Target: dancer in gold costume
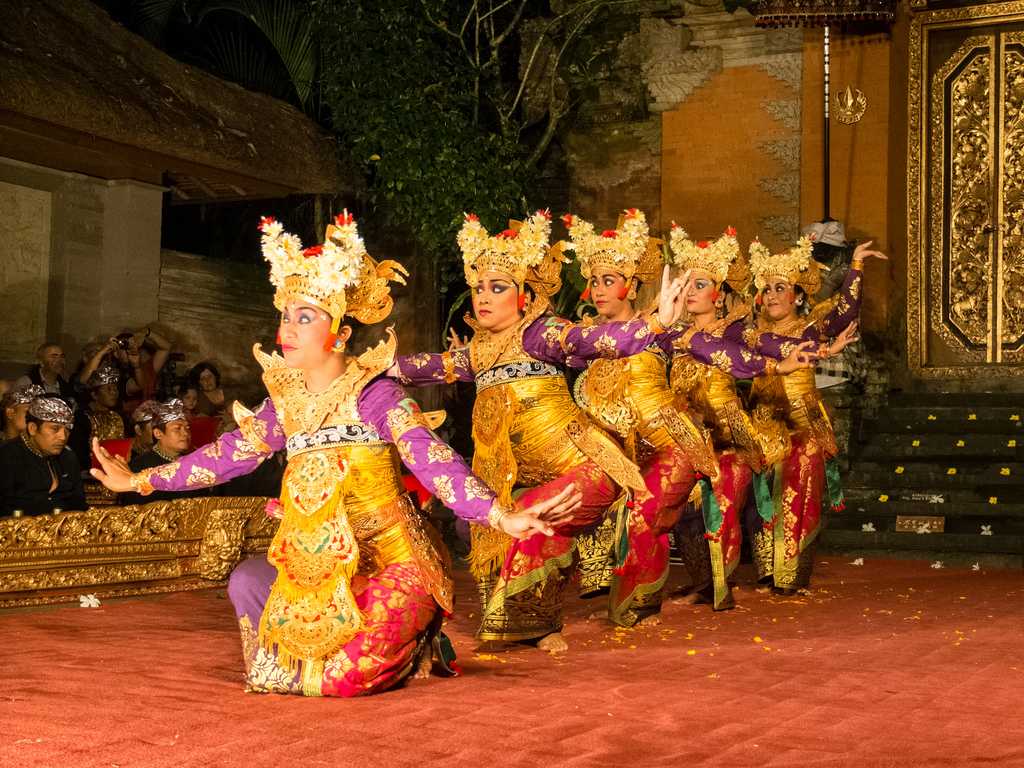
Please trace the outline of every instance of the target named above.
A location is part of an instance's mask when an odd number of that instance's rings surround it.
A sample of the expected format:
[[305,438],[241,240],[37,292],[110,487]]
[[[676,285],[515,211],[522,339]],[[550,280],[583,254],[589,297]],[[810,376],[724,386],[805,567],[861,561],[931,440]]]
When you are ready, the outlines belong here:
[[[661,590],[669,571],[668,532],[677,521],[698,476],[716,482],[720,472],[708,431],[690,415],[682,398],[669,387],[667,365],[671,355],[671,339],[667,334],[629,358],[591,360],[574,387],[577,400],[599,423],[622,440],[628,456],[642,468],[647,494],[617,505],[611,541],[610,620],[627,627],[661,610]],[[645,214],[631,208],[623,213],[616,229],[597,233],[591,223],[569,214],[563,219],[570,232],[571,246],[588,285],[584,297],[592,299],[598,312],[597,329],[610,322],[631,320],[639,316],[635,302],[641,284],[655,279],[664,266],[660,240],[649,237]],[[788,372],[811,364],[796,351],[784,362],[748,353],[740,340],[690,333],[689,355],[727,376],[751,377],[767,371]],[[603,565],[599,556],[608,550],[597,540],[595,566]],[[687,287],[695,274],[688,265]]]
[[[765,455],[774,466],[765,466],[755,478],[755,491],[763,524],[754,534],[752,546],[758,578],[784,595],[808,585],[813,567],[813,551],[820,525],[822,505],[825,496],[833,509],[842,509],[843,500],[836,460],[837,448],[832,426],[816,386],[812,370],[801,370],[786,376],[768,376],[755,381],[750,395],[753,419],[784,444],[781,460]],[[862,294],[862,271],[865,258],[886,258],[884,254],[870,249],[870,242],[858,246],[840,292],[835,297],[812,308],[810,304],[820,285],[820,267],[812,256],[812,241],[802,237],[795,247],[775,255],[756,240],[751,246],[751,266],[761,308],[756,328],[748,329],[746,337],[752,351],[759,351],[772,333],[812,341],[824,350],[846,330],[846,342],[854,340],[848,327],[858,316]]]
[[271,511],[281,522],[265,558],[246,560],[233,572],[228,589],[240,623],[248,691],[348,697],[381,691],[398,685],[416,669],[437,636],[442,612],[452,609],[452,586],[446,551],[406,493],[399,473],[400,461],[459,516],[512,536],[552,534],[547,518],[556,523],[579,504],[571,487],[519,513],[500,500],[431,429],[430,420],[393,380],[380,376],[393,361],[396,341],[390,330],[387,340],[355,357],[345,351],[353,327],[341,324],[345,316],[370,324],[386,319],[392,308],[389,281],[403,281],[404,268],[394,261],[376,262],[366,251],[353,219],[345,212],[328,228],[324,244],[305,249],[272,218],[261,221],[263,254],[270,263],[276,305],[282,314],[278,340],[284,356],[254,350],[270,395],[254,412],[235,404],[236,430],[176,461],[134,473],[93,442],[103,468],[92,473],[115,491],[177,491],[213,485],[250,472],[277,450],[288,450],[288,463],[280,498]]
[[583,368],[592,360],[633,355],[649,347],[679,317],[681,280],[663,280],[657,311],[648,317],[597,326],[583,326],[552,315],[548,299],[560,286],[562,243],[549,248],[550,214],[541,212],[493,237],[469,214],[457,238],[463,254],[466,280],[472,290],[474,318],[466,318],[475,332],[469,345],[440,354],[417,354],[398,359],[396,375],[403,381],[421,385],[473,380],[478,391],[473,414],[474,470],[497,491],[499,500],[510,501],[516,488],[529,487],[520,497],[521,504],[547,498],[571,482],[583,494],[583,502],[570,524],[558,526],[554,537],[534,537],[514,544],[510,538],[475,526],[472,532],[471,568],[480,585],[484,607],[479,635],[480,639],[517,641],[542,638],[539,646],[553,651],[566,648],[560,636],[562,598],[566,577],[574,562],[576,534],[593,529],[623,490],[645,494],[645,482],[637,467],[571,398],[564,372],[566,368]]

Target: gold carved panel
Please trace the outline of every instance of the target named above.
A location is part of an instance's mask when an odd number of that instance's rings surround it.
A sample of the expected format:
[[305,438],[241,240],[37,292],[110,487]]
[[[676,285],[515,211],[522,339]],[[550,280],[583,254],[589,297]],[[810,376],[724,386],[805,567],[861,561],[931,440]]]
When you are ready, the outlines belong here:
[[971,37],[933,74],[931,88],[932,147],[930,169],[932,185],[931,245],[929,263],[930,290],[929,294],[930,326],[954,347],[962,347],[968,359],[977,359],[971,352],[987,348],[991,334],[992,277],[990,239],[985,231],[990,219],[992,148],[992,97],[991,77],[993,40],[988,37]]
[[1024,363],[1024,110],[1024,32],[1010,32],[1004,38],[999,101],[1000,145],[999,150],[1000,208],[998,212],[997,250],[1000,255],[1000,275],[1002,307],[1000,337],[1003,348],[1003,359],[1009,362]]
[[43,516],[0,519],[0,608],[77,600],[80,594],[89,593],[104,597],[205,588],[221,585],[242,557],[267,549],[278,523],[265,515],[266,498],[222,498],[185,499],[119,507],[115,506]]
[[911,16],[908,96],[908,359],[913,374],[928,378],[1002,377],[1024,375],[1024,67],[1024,2],[1016,1],[933,10]]

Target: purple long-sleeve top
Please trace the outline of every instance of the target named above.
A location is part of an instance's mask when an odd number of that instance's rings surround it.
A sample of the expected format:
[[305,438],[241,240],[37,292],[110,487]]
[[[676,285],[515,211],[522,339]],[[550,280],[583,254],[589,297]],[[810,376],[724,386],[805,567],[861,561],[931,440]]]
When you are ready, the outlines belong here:
[[[561,367],[583,369],[595,359],[629,357],[657,344],[670,357],[673,353],[672,345],[685,331],[672,328],[656,334],[647,319],[639,318],[623,322],[610,322],[597,325],[583,325],[549,314],[539,317],[523,331],[522,344],[524,352],[536,360]],[[458,381],[469,382],[475,379],[468,349],[460,348],[443,353],[423,353],[398,357],[399,377],[403,382],[419,386]],[[696,358],[708,364],[720,366],[738,378],[749,378],[761,374],[768,363],[762,355],[751,352],[743,343],[705,333],[697,333],[689,340],[689,352]]]
[[[357,408],[364,425],[372,428],[383,441],[397,445],[402,462],[424,487],[432,492],[462,519],[485,524],[496,495],[473,472],[457,453],[424,424],[419,406],[394,380],[379,376],[365,386],[358,398]],[[177,461],[137,474],[156,490],[177,491],[212,486],[251,472],[275,452],[285,447],[287,439],[273,401],[268,397],[256,410],[251,424],[223,435],[215,442],[181,457]]]

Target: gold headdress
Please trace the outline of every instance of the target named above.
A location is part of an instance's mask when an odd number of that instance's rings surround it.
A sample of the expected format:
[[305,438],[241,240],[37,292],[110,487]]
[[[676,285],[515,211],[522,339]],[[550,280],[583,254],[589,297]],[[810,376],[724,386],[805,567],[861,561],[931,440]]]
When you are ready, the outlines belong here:
[[758,292],[766,287],[770,278],[774,276],[782,277],[795,286],[802,287],[810,300],[820,288],[821,278],[819,264],[812,258],[812,240],[807,237],[801,237],[795,246],[782,253],[772,255],[769,249],[756,239],[750,244],[751,267]]
[[718,284],[726,282],[736,291],[743,292],[749,284],[750,270],[746,260],[741,258],[735,229],[731,226],[726,229],[722,236],[713,241],[692,241],[684,229],[673,222],[670,237],[670,245],[674,265],[685,271],[690,270],[708,275]]
[[538,211],[521,223],[510,221],[511,227],[494,236],[490,236],[475,214],[468,213],[456,240],[463,255],[465,279],[470,286],[476,285],[480,274],[487,271],[499,272],[511,276],[519,287],[531,281],[531,273],[541,267],[549,255],[549,241],[551,228],[550,213],[546,211]]
[[289,299],[300,298],[322,309],[332,317],[331,331],[336,334],[345,314],[367,324],[379,323],[389,315],[393,306],[389,282],[405,283],[404,276],[409,274],[402,265],[392,260],[376,261],[368,254],[353,217],[345,210],[327,228],[323,244],[304,249],[299,238],[283,231],[283,226],[272,217],[262,217],[259,227],[262,233],[262,251],[271,268],[270,279],[276,290],[274,300],[275,306],[282,312]]
[[627,281],[634,277],[643,282],[648,282],[656,278],[663,265],[661,249],[662,240],[650,237],[646,217],[642,211],[632,208],[623,212],[615,229],[596,234],[593,224],[571,214],[566,214],[562,219],[569,231],[570,241],[564,248],[574,250],[583,276],[588,280],[596,269],[604,269],[622,274]]

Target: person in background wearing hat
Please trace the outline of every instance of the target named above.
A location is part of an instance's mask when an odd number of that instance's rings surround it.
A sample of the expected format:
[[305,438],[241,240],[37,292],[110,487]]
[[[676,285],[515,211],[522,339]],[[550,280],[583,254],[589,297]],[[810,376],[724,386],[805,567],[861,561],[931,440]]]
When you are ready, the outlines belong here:
[[155,411],[161,404],[155,400],[146,400],[135,409],[130,416],[134,432],[130,455],[133,460],[148,452],[152,448],[154,441],[152,430]]
[[[176,398],[163,403],[155,403],[152,409],[149,426],[152,437],[152,447],[146,452],[131,459],[129,466],[133,472],[139,472],[173,462],[189,451],[191,442],[190,430],[182,401]],[[196,496],[209,495],[205,488],[196,491],[186,492],[155,491],[145,497],[137,493],[124,493],[119,495],[119,503],[124,504],[139,504],[163,500],[170,500]]]
[[118,369],[112,366],[104,366],[92,373],[87,380],[89,404],[77,414],[70,448],[75,452],[81,466],[87,468],[91,465],[90,446],[92,438],[102,441],[123,439],[127,437],[124,420],[118,408],[120,375]]
[[28,406],[25,431],[21,436],[0,446],[0,516],[12,515],[19,511],[26,515],[40,515],[57,511],[82,510],[87,509],[79,462],[67,445],[73,422],[73,411],[66,401],[58,397],[46,395],[34,398]]
[[0,443],[4,443],[17,438],[26,430],[26,418],[29,405],[33,399],[46,394],[41,386],[30,385],[22,388],[15,388],[5,393],[1,402],[3,417],[3,434],[0,438]]

